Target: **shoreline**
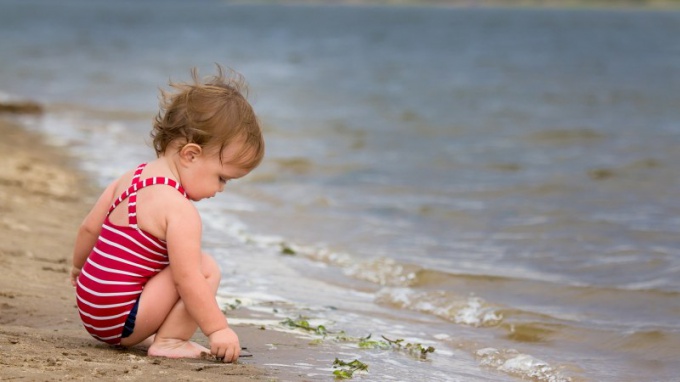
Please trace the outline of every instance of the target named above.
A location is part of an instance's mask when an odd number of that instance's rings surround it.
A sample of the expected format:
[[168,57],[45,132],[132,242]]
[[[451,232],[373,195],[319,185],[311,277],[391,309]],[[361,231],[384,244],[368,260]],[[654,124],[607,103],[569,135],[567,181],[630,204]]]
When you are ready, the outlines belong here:
[[[298,380],[306,378],[299,370],[289,366],[308,358],[317,349],[311,349],[306,339],[261,325],[237,322],[245,317],[258,315],[243,308],[229,312],[227,317],[235,320],[232,326],[252,357],[242,359],[236,364],[226,364],[206,359],[173,359],[149,357],[143,348],[116,349],[92,339],[82,327],[75,305],[75,295],[68,279],[72,247],[78,225],[97,196],[99,191],[82,171],[78,170],[67,149],[50,145],[43,134],[30,131],[19,123],[0,115],[0,205],[0,265],[6,273],[0,281],[0,379],[27,378],[33,380],[143,379],[147,381],[184,380],[198,381],[220,379],[231,381],[259,381]],[[207,338],[198,331],[194,340],[207,346]]]

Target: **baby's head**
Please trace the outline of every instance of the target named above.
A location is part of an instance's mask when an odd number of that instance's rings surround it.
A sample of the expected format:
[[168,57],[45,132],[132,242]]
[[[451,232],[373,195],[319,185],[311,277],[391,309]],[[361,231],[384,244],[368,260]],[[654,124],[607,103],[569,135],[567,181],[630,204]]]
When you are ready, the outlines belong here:
[[[231,163],[249,171],[258,166],[264,155],[264,142],[260,126],[252,108],[244,96],[246,92],[245,82],[242,76],[234,72],[230,72],[230,76],[225,76],[223,69],[218,65],[218,74],[201,82],[195,67],[192,71],[193,83],[169,83],[175,92],[161,91],[160,110],[155,118],[151,134],[155,151],[159,157],[169,149],[181,150],[186,144],[195,144],[207,151],[219,153],[219,160],[229,159]],[[235,154],[230,158],[221,158],[226,148],[233,144],[241,147],[230,147]]]

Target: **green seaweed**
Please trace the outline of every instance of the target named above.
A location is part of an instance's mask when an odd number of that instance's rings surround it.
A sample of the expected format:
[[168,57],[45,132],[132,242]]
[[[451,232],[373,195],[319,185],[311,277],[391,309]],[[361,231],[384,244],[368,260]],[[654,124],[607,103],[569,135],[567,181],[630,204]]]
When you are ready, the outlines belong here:
[[336,379],[351,379],[355,371],[368,371],[368,365],[356,359],[352,361],[348,362],[335,358],[333,365],[334,370],[333,373]]
[[225,312],[229,310],[235,310],[239,308],[242,304],[242,301],[239,299],[235,299],[233,303],[226,303],[224,306],[223,312]]
[[382,335],[382,338],[390,344],[395,349],[403,351],[412,356],[422,359],[426,359],[428,353],[433,353],[435,350],[435,348],[431,346],[425,347],[418,343],[407,343],[403,344],[404,340],[402,339],[391,340]]
[[363,349],[379,349],[386,350],[391,348],[391,346],[388,342],[381,340],[371,340],[371,333],[366,337],[359,338],[358,346]]
[[296,321],[290,318],[286,318],[286,320],[282,321],[281,324],[285,325],[290,327],[297,328],[310,332],[312,332],[319,335],[326,336],[328,332],[323,325],[313,326],[305,319],[303,317],[299,317]]
[[280,244],[281,248],[281,252],[284,256],[285,255],[293,256],[297,254],[297,252],[285,243],[282,243]]
[[[334,337],[335,341],[356,343],[360,349],[368,349],[393,350],[401,352],[420,360],[426,359],[428,354],[435,352],[435,348],[431,346],[426,347],[418,343],[411,343],[407,342],[403,339],[397,339],[393,340],[383,336],[377,340],[371,339],[372,334],[360,338],[348,336],[344,331],[340,331]],[[331,333],[322,325],[312,326],[306,318],[299,316],[297,319],[287,318],[280,323],[287,326],[323,336],[312,341],[309,345],[318,345],[322,344],[324,339]],[[358,370],[367,371],[368,365],[356,360],[349,362],[342,361],[336,358],[333,364],[334,369],[333,374],[336,379],[348,379],[352,378],[354,372]]]

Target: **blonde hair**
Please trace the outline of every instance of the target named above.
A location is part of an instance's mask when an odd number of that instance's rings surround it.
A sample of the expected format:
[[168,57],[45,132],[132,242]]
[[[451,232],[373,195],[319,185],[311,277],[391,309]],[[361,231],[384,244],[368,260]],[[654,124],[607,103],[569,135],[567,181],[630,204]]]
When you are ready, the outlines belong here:
[[220,65],[216,65],[218,73],[214,76],[206,78],[204,82],[199,79],[197,69],[193,68],[191,72],[193,83],[184,83],[170,82],[169,85],[175,92],[160,90],[160,111],[154,119],[151,135],[157,156],[164,153],[172,142],[179,140],[184,144],[194,143],[206,149],[219,148],[220,160],[222,160],[222,150],[237,139],[243,143],[241,148],[234,158],[238,164],[249,170],[257,167],[264,157],[264,141],[261,129],[253,109],[246,99],[247,89],[243,76],[230,69],[229,76],[225,76],[224,71]]

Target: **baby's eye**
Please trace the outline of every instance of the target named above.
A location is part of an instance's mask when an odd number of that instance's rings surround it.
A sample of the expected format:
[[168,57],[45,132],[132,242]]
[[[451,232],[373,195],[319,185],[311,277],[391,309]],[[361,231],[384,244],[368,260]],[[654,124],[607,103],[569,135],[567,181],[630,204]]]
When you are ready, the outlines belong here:
[[221,183],[227,183],[228,179],[227,179],[223,177],[219,177],[220,184]]

